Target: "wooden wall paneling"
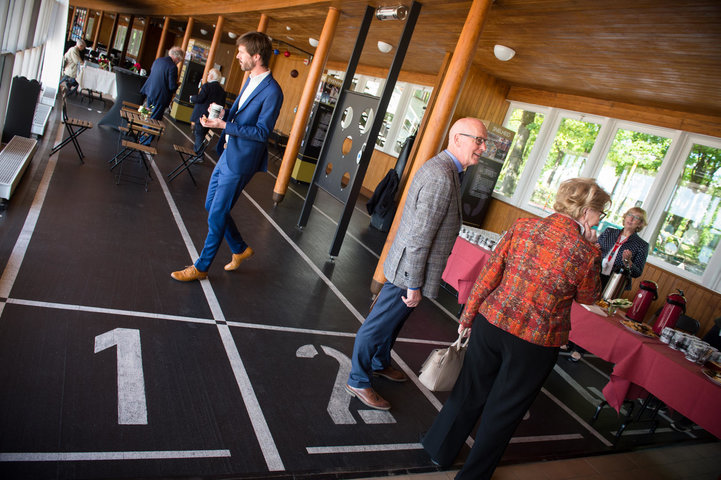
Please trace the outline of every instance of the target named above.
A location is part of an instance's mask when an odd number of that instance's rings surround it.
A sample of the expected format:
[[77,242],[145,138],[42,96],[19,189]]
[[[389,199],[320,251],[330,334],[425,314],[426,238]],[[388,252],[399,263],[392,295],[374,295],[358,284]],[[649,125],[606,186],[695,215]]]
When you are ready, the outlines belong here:
[[[276,124],[275,129],[288,136],[292,127],[296,109],[300,101],[305,83],[310,70],[310,65],[304,65],[304,56],[292,54],[288,58],[282,55],[275,55],[271,63],[271,68],[274,77],[278,82],[283,92],[284,99],[280,114]],[[297,70],[298,76],[294,78],[290,74],[292,70]]]
[[453,121],[465,117],[476,117],[484,120],[502,124],[509,105],[506,98],[510,88],[505,82],[483,72],[473,65],[469,71],[467,80],[459,98],[453,117]]

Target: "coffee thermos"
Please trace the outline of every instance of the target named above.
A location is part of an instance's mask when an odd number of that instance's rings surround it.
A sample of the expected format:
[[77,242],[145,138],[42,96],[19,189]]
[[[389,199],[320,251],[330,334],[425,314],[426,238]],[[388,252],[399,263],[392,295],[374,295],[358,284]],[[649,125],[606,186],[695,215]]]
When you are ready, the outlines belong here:
[[630,268],[623,264],[616,268],[610,276],[602,295],[602,299],[608,302],[621,296],[631,282]]
[[654,332],[659,335],[664,327],[674,328],[679,317],[683,314],[685,314],[686,302],[683,291],[677,289],[677,293],[672,293],[667,296],[666,302],[653,326]]
[[645,315],[652,302],[658,299],[658,287],[655,282],[647,280],[640,281],[640,287],[633,300],[633,303],[631,307],[626,313],[626,317],[637,322],[643,322]]

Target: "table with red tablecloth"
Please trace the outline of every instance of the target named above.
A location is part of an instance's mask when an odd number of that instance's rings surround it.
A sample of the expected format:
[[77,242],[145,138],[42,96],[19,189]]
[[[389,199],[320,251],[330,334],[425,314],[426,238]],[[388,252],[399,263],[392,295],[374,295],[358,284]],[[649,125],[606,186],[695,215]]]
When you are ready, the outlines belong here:
[[444,271],[441,278],[458,292],[458,304],[465,304],[475,281],[482,268],[493,253],[491,251],[476,244],[471,243],[459,236],[455,243],[452,251],[449,257]]
[[601,312],[595,313],[574,302],[571,314],[572,329],[570,336],[571,341],[614,365],[609,382],[603,389],[604,397],[611,406],[618,410],[625,399],[635,397],[644,390],[652,394],[670,407],[717,437],[721,439],[721,387],[710,380],[702,373],[701,367],[687,360],[681,352],[672,349],[657,339],[643,336],[628,329],[620,323],[622,316],[604,317]]

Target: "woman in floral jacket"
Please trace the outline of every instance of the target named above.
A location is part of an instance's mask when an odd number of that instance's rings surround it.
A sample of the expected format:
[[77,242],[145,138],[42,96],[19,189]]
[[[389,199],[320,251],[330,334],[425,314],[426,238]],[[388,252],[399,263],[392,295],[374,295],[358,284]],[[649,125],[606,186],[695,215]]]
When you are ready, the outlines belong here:
[[573,301],[589,304],[597,300],[601,291],[600,281],[601,253],[594,228],[605,215],[604,210],[611,198],[592,179],[578,178],[562,182],[553,208],[557,212],[544,219],[520,219],[508,230],[477,279],[462,315],[459,331],[473,327],[463,368],[449,398],[422,442],[435,464],[450,467],[480,416],[480,423],[472,450],[456,479],[490,479],[517,426],[531,405],[556,362],[559,347],[567,343],[570,326],[570,309]]

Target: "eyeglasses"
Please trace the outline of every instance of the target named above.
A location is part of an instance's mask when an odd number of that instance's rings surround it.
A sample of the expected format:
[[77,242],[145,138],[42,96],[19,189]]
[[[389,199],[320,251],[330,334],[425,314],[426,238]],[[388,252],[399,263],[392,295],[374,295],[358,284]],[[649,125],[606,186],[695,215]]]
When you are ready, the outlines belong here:
[[642,220],[642,217],[639,216],[634,214],[628,213],[626,216],[634,219],[639,222],[643,221]]
[[604,219],[607,215],[607,212],[603,211],[598,211],[600,212],[599,217],[599,222]]
[[484,145],[482,144],[487,144],[488,139],[483,137],[477,136],[472,135],[464,133],[460,133],[460,135],[468,137],[474,139],[476,145],[479,146]]

